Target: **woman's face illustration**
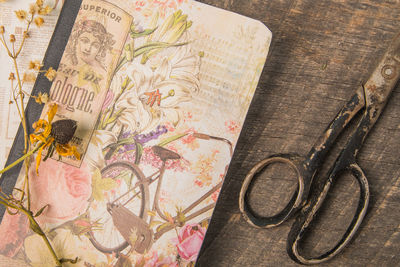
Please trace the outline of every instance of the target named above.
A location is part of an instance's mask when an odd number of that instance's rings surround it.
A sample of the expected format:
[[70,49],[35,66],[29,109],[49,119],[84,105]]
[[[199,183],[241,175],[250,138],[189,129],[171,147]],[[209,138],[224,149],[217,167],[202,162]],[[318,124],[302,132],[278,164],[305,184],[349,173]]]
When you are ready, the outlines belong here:
[[78,37],[77,48],[77,54],[78,58],[82,60],[86,63],[90,65],[91,65],[95,62],[97,54],[100,52],[101,45],[98,39],[93,34],[88,32],[84,32]]

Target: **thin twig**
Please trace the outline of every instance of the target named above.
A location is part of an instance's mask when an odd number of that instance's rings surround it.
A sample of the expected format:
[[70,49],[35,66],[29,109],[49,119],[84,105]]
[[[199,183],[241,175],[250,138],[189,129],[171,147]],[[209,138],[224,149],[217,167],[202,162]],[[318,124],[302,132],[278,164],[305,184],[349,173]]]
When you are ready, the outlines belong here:
[[21,157],[12,163],[8,165],[8,166],[1,170],[0,169],[0,174],[1,174],[9,170],[27,158],[32,155],[40,149],[46,143],[40,143],[39,145],[32,150],[31,150],[27,153],[26,153]]
[[[28,23],[26,28],[25,32],[23,34],[23,38],[19,48],[16,54],[15,53],[15,57],[19,57],[18,56],[20,53],[24,44],[26,39],[26,35],[27,33],[28,34],[29,29],[31,24],[33,20],[34,14],[31,15],[31,20],[27,20]],[[25,33],[26,31],[26,33],[25,35]]]

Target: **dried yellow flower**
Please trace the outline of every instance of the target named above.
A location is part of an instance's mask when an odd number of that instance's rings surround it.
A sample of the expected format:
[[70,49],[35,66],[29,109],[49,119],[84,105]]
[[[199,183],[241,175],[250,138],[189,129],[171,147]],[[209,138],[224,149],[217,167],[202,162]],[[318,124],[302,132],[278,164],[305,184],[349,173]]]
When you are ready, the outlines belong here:
[[10,36],[10,42],[13,43],[16,41],[15,36],[16,35],[12,34]]
[[39,92],[38,96],[33,96],[33,99],[34,97],[36,103],[40,104],[44,104],[48,102],[49,97],[47,93],[41,94],[43,93]]
[[57,74],[57,71],[51,67],[46,71],[45,76],[49,81],[53,81]]
[[29,69],[33,69],[34,70],[39,71],[42,65],[41,65],[40,61],[36,60],[34,61],[30,61],[29,64]]
[[24,38],[29,38],[30,37],[29,32],[25,31],[23,33]]
[[36,0],[36,4],[38,7],[42,7],[43,5],[43,0]]
[[47,4],[44,8],[40,8],[38,12],[40,15],[45,15],[49,14],[52,10],[53,9],[49,6]]
[[2,24],[2,26],[0,26],[0,34],[4,34],[5,30],[5,28]]
[[17,10],[19,11],[14,11],[18,19],[22,21],[26,19],[27,15],[27,12],[24,10]]
[[37,5],[33,4],[31,4],[29,9],[29,13],[33,15],[33,14],[37,14],[35,13],[39,10],[38,9]]
[[27,83],[31,83],[35,82],[36,78],[36,75],[32,73],[24,73],[23,78],[23,82]]
[[15,80],[15,76],[13,72],[11,72],[9,76],[8,80]]
[[45,119],[40,119],[33,124],[32,126],[34,129],[34,133],[29,135],[30,141],[32,144],[36,144],[38,142],[42,142],[43,144],[39,150],[37,155],[36,162],[36,171],[38,174],[38,170],[40,163],[43,149],[50,146],[54,141],[54,138],[50,136],[51,132],[51,124],[58,107],[57,104],[49,105],[49,109],[47,113],[48,119],[48,121],[44,120]]
[[45,20],[41,17],[37,17],[34,19],[34,23],[39,27],[43,25],[44,21]]

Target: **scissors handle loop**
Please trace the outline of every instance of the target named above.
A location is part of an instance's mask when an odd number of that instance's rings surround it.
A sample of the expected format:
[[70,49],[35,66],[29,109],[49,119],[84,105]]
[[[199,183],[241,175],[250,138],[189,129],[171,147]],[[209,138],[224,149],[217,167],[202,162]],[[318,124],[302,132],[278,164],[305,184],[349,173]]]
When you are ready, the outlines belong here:
[[[332,170],[321,191],[319,194],[313,195],[309,205],[306,205],[300,212],[289,233],[287,241],[287,251],[290,257],[295,261],[301,264],[317,264],[328,260],[336,255],[345,248],[345,247],[351,240],[360,226],[368,207],[370,193],[367,179],[364,173],[357,163],[351,163],[344,170],[339,167]],[[358,181],[360,189],[360,195],[357,209],[352,220],[345,233],[337,244],[333,248],[319,256],[315,257],[306,257],[300,254],[299,249],[299,244],[313,219],[316,217],[317,213],[323,202],[333,182],[344,171],[349,171],[352,175]]]
[[[269,228],[280,225],[282,223],[301,207],[302,203],[307,199],[303,199],[308,193],[309,183],[308,179],[304,179],[300,165],[302,158],[295,154],[280,154],[276,155],[273,155],[261,161],[252,168],[246,176],[241,188],[239,199],[239,207],[242,214],[246,221],[255,227],[262,228]],[[249,187],[258,173],[259,173],[274,163],[282,163],[288,166],[295,171],[297,178],[297,188],[290,200],[284,208],[274,216],[268,217],[263,217],[256,214],[251,208],[248,203],[248,199],[250,192]]]

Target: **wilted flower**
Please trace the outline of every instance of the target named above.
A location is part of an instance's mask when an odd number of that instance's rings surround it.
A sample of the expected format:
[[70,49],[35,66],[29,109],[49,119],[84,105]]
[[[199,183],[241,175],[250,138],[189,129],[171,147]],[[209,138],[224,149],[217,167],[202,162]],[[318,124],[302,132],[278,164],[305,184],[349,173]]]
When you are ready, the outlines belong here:
[[38,7],[42,7],[43,5],[43,0],[36,0],[36,4]]
[[39,92],[38,96],[33,96],[33,99],[34,97],[36,103],[40,104],[44,104],[48,102],[49,97],[47,93],[41,94],[43,93]]
[[38,9],[37,5],[33,4],[31,4],[29,9],[29,13],[33,15],[34,14],[36,13]]
[[46,71],[45,76],[49,81],[53,81],[57,74],[57,71],[51,67]]
[[41,15],[45,15],[49,14],[52,10],[53,9],[49,6],[47,4],[44,8],[40,8],[38,11],[39,14]]
[[58,108],[58,104],[51,104],[47,113],[48,120],[40,119],[31,126],[34,128],[34,133],[29,136],[31,144],[35,144],[41,142],[36,159],[36,171],[38,174],[38,170],[41,160],[42,152],[45,148],[49,147],[48,154],[50,157],[54,150],[55,149],[59,156],[73,156],[79,160],[80,158],[80,154],[77,150],[75,146],[68,145],[68,143],[72,138],[74,134],[77,127],[76,122],[72,120],[66,119],[57,121],[52,123],[52,121],[56,113]]
[[44,21],[45,20],[41,17],[37,17],[34,19],[34,23],[39,27],[43,25]]
[[18,19],[22,21],[26,19],[27,15],[27,12],[24,10],[17,10],[19,11],[15,11],[15,13]]
[[0,27],[0,34],[4,34],[5,30],[5,28],[2,24]]
[[42,66],[40,62],[41,61],[36,60],[34,61],[30,61],[29,64],[29,69],[33,69],[34,70],[39,71],[41,66]]
[[10,72],[9,78],[7,79],[11,80],[15,80],[15,76],[13,72]]
[[13,43],[16,41],[15,36],[16,35],[12,34],[10,36],[10,42]]

